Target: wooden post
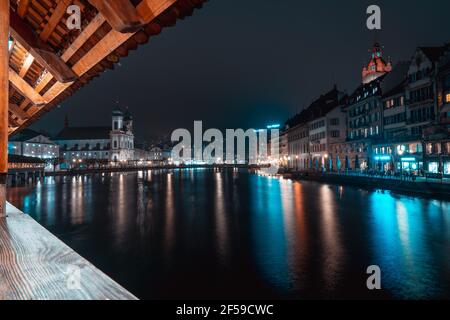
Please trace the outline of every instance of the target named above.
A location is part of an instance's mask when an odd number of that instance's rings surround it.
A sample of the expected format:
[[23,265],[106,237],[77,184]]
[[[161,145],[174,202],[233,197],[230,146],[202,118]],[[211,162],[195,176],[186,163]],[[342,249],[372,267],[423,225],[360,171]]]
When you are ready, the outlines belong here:
[[10,5],[9,0],[1,0],[0,3],[0,218],[6,216],[6,185],[8,166],[8,157],[7,153],[8,141],[8,119],[9,97],[8,90],[9,92],[9,41],[9,17]]

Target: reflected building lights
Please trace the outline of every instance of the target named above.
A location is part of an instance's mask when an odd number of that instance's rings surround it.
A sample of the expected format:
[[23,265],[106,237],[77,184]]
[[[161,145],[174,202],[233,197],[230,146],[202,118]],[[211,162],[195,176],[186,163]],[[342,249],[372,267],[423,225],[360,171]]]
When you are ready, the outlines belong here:
[[225,187],[222,181],[222,174],[219,172],[215,172],[215,198],[214,202],[215,210],[215,221],[216,237],[217,245],[219,253],[219,258],[221,261],[222,265],[226,265],[228,250],[227,224],[227,222],[224,196],[223,195],[223,191]]
[[336,205],[333,193],[329,185],[322,185],[320,188],[320,195],[321,209],[320,213],[321,217],[321,236],[323,248],[322,261],[321,265],[323,266],[322,272],[325,285],[327,290],[333,290],[338,283],[343,262],[344,253],[339,228],[337,214]]
[[169,173],[165,176],[167,177],[165,194],[166,198],[165,217],[165,226],[164,230],[165,244],[165,248],[166,262],[170,264],[170,259],[174,244],[175,238],[174,232],[175,232],[174,228],[175,218],[174,199],[173,186],[173,173]]

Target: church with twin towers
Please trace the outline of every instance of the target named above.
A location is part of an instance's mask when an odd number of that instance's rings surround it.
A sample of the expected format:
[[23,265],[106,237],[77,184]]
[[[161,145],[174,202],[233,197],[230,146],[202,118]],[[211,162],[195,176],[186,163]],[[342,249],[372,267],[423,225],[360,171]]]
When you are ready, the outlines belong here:
[[134,160],[134,145],[133,118],[127,107],[125,110],[115,106],[112,112],[111,122],[111,126],[80,127],[70,126],[68,119],[66,117],[64,127],[52,140],[60,146],[60,156],[68,167],[72,167],[81,163],[92,162],[126,162]]

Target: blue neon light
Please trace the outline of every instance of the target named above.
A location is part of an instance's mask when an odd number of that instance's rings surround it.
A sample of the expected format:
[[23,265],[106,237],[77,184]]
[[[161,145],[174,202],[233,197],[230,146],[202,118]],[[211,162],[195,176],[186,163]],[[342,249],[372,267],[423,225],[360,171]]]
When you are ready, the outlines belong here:
[[375,156],[375,160],[378,161],[388,161],[392,158],[389,156]]

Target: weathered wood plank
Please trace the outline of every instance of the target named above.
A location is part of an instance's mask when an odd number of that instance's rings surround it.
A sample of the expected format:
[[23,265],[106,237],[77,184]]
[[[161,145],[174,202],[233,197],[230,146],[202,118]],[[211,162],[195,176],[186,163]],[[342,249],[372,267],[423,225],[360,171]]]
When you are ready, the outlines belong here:
[[[136,300],[134,296],[64,244],[30,217],[8,204],[7,209],[8,218],[0,218],[0,299],[17,300],[99,300]],[[79,286],[73,286],[70,270],[80,270],[80,281]]]

